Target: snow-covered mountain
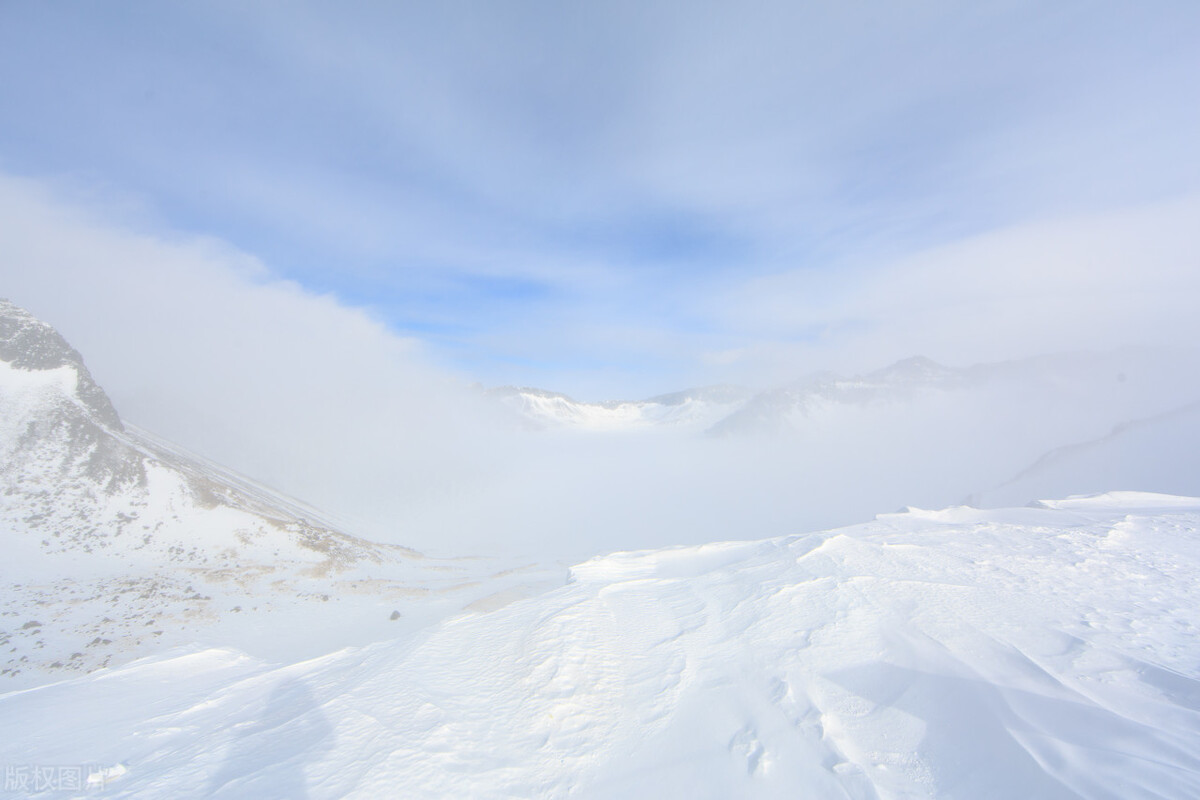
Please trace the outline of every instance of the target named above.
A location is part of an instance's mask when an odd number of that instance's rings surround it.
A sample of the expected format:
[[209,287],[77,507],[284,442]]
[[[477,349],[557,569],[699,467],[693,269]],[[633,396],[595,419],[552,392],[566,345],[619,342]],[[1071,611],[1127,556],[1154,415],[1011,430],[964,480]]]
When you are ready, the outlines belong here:
[[[1039,497],[1094,493],[1118,489],[1161,490],[1190,495],[1200,493],[1200,423],[1194,422],[1200,397],[1200,351],[1131,348],[1114,352],[1063,354],[954,369],[917,356],[864,375],[846,377],[824,372],[765,392],[688,393],[635,403],[587,404],[537,390],[492,390],[534,428],[588,431],[588,443],[570,442],[575,451],[592,446],[584,465],[601,464],[589,473],[549,448],[556,467],[542,482],[568,483],[572,468],[585,473],[584,485],[606,474],[608,483],[652,486],[658,501],[646,504],[658,516],[643,542],[622,542],[625,547],[657,547],[652,531],[698,530],[697,543],[721,536],[704,522],[725,517],[731,505],[740,516],[759,515],[768,531],[782,533],[779,524],[812,528],[839,525],[912,502],[935,507],[959,501],[988,506],[1021,505]],[[712,505],[715,511],[683,516],[676,525],[663,510]],[[612,431],[643,432],[639,437],[604,437]],[[771,502],[744,503],[739,498],[766,496]],[[763,514],[772,508],[782,512],[777,521]],[[552,493],[571,496],[567,486]],[[660,435],[677,431],[668,443]],[[608,451],[624,447],[620,457]]]
[[431,608],[457,610],[491,592],[518,592],[524,581],[541,579],[530,573],[515,573],[493,586],[485,580],[488,573],[515,565],[429,559],[404,547],[370,542],[337,530],[314,511],[124,424],[80,357],[54,329],[8,301],[0,300],[0,533],[5,553],[0,565],[2,667],[0,691],[91,669],[200,639],[222,638],[253,645],[258,627],[305,619],[297,630],[315,634],[307,644],[296,634],[296,652],[319,652],[330,643],[359,641],[364,627],[393,633],[417,620],[397,624],[388,618],[418,597],[445,598],[423,606],[417,617],[426,620]]
[[921,357],[913,357],[864,376],[843,377],[830,372],[816,373],[786,386],[758,392],[732,385],[718,385],[685,390],[636,401],[581,402],[563,394],[535,388],[499,387],[485,390],[485,395],[498,401],[519,415],[530,429],[554,429],[573,428],[602,431],[641,429],[660,426],[686,429],[720,436],[754,433],[777,433],[794,428],[801,419],[831,405],[857,405],[908,400],[923,392],[953,390],[979,381],[978,368],[972,371],[947,368]]
[[717,385],[691,389],[637,401],[612,401],[593,403],[577,401],[564,394],[528,387],[499,387],[485,390],[484,394],[513,411],[531,429],[552,429],[573,428],[607,431],[647,428],[653,426],[667,426],[688,429],[706,429],[727,416],[746,402],[750,395],[749,390],[729,385]]
[[1060,446],[1043,454],[1027,467],[1003,483],[972,495],[967,499],[972,505],[997,506],[1021,502],[1030,496],[1063,496],[1085,492],[1095,486],[1121,486],[1137,490],[1158,490],[1179,494],[1200,493],[1200,400],[1148,417],[1121,422],[1101,436]]
[[421,636],[356,648],[283,668],[223,648],[180,653],[0,698],[0,761],[15,765],[90,765],[81,774],[112,797],[823,798],[1192,798],[1200,796],[1200,619],[1194,579],[1200,572],[1200,500],[1126,492],[1005,510],[907,511],[848,528],[779,539],[613,554],[575,566],[569,585],[486,614],[448,620]]
[[965,371],[948,368],[922,357],[913,357],[864,376],[844,377],[828,372],[816,373],[792,384],[758,393],[711,427],[708,432],[714,435],[731,435],[753,433],[778,433],[796,428],[823,409],[835,406],[860,406],[876,403],[892,403],[911,400],[923,393],[952,391],[970,384],[974,376]]
[[832,372],[816,372],[789,384],[757,392],[742,387],[723,385],[691,389],[638,401],[581,402],[563,394],[534,388],[498,387],[483,392],[517,414],[529,429],[635,430],[661,427],[699,432],[714,436],[788,435],[826,426],[831,417],[934,405],[947,398],[961,399],[984,413],[987,402],[1041,404],[1040,411],[1053,415],[1064,404],[1075,410],[1066,416],[1096,422],[1105,431],[1174,409],[1169,398],[1185,395],[1187,402],[1200,400],[1200,386],[1193,377],[1200,360],[1198,352],[1131,349],[1116,352],[1068,354],[954,368],[916,355],[870,373],[845,377]]

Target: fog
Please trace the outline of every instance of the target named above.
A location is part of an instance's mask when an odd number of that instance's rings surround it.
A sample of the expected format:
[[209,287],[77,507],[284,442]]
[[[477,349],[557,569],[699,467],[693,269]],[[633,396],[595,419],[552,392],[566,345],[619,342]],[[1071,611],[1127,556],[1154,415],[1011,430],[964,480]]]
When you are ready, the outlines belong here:
[[[486,440],[502,471],[453,502],[419,505],[398,515],[414,530],[443,530],[450,541],[476,540],[481,548],[580,557],[596,552],[785,535],[866,521],[906,506],[936,508],[965,503],[978,505],[1023,504],[1040,498],[1123,489],[1191,493],[1200,490],[1200,465],[1194,445],[1198,410],[1193,404],[1179,420],[1169,416],[1191,398],[1200,398],[1196,351],[1135,350],[1098,354],[1074,354],[964,370],[962,383],[947,387],[912,386],[849,402],[816,403],[803,413],[791,413],[783,427],[714,437],[695,430],[660,428],[626,431],[550,430],[493,435]],[[1115,426],[1134,420],[1150,420],[1117,442],[1118,448],[1143,443],[1135,457],[1113,465],[1111,443],[1103,442],[1055,476],[1025,475],[1020,487],[1006,486],[1053,449],[1106,439]],[[1155,437],[1176,440],[1174,449],[1145,445]]]
[[[1150,316],[1158,305],[1158,326],[1139,326],[1122,347],[1111,303],[1096,303],[1092,316],[1077,302],[1065,321],[1107,346],[1038,358],[1031,354],[974,369],[963,359],[942,385],[906,384],[850,401],[823,401],[783,414],[776,426],[714,437],[704,427],[670,426],[615,431],[528,428],[510,410],[472,387],[471,377],[434,364],[418,341],[400,337],[368,313],[279,279],[264,264],[215,240],[143,233],[63,200],[44,185],[7,178],[0,197],[7,220],[1,243],[7,258],[3,292],[59,328],[79,350],[126,420],[314,505],[351,531],[441,554],[508,553],[575,560],[603,551],[783,535],[870,519],[905,506],[936,507],[965,502],[1028,502],[1041,491],[1080,492],[1132,489],[1200,493],[1194,410],[1170,414],[1200,399],[1197,352],[1174,342],[1196,325],[1176,292],[1188,278],[1176,259],[1158,258],[1164,280],[1132,293],[1133,270],[1124,273],[1128,313]],[[841,351],[882,369],[911,340],[884,326],[874,340],[859,329],[844,352],[833,342],[820,357],[833,362]],[[978,362],[1002,349],[1012,309],[975,319]],[[1023,473],[1053,450],[1109,438],[1115,426],[1140,420],[1114,440],[1053,458],[1055,474]],[[815,359],[776,362],[773,372],[790,377],[749,388],[764,391],[804,379]],[[941,274],[937,305],[955,309],[965,294]],[[1046,302],[1065,287],[1058,280],[1033,303]],[[1001,333],[996,343],[982,333],[993,322]],[[986,285],[965,292],[1005,296]],[[931,306],[913,301],[916,322]],[[1046,336],[1047,344],[1080,343]],[[1017,313],[1032,306],[1014,298]]]

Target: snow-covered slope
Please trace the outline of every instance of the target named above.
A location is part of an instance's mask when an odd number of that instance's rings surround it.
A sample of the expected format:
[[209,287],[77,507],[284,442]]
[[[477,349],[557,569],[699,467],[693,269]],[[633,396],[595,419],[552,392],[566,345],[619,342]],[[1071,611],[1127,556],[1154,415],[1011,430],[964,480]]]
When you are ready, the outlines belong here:
[[1130,489],[1155,490],[1185,494],[1200,493],[1200,402],[1194,402],[1150,417],[1122,422],[1103,436],[1054,448],[1012,478],[997,487],[973,494],[969,499],[972,505],[998,506],[1012,503],[1039,493],[1045,496],[1060,496],[1081,492],[1098,485],[1121,486]]
[[418,635],[279,668],[225,649],[182,653],[0,698],[0,761],[15,765],[87,765],[109,797],[336,797],[1043,798],[1192,798],[1200,796],[1200,611],[1195,580],[1200,571],[1200,500],[1127,492],[1004,510],[906,511],[850,528],[773,540],[613,554],[578,565],[569,585],[490,613],[456,618]]
[[847,378],[826,372],[815,374],[793,384],[755,394],[747,403],[713,425],[709,432],[714,435],[725,435],[755,433],[776,433],[792,429],[828,407],[863,405],[882,402],[889,403],[913,399],[914,395],[960,388],[970,383],[970,377],[962,371],[950,369],[922,357],[913,357],[867,375]]
[[[0,537],[5,555],[0,561],[0,690],[28,685],[199,640],[233,642],[257,649],[257,641],[272,640],[268,653],[321,653],[329,644],[368,640],[476,601],[493,592],[519,593],[522,585],[544,579],[532,572],[513,573],[493,586],[485,581],[490,573],[515,566],[468,560],[437,561],[402,547],[374,543],[340,532],[307,508],[124,425],[76,353],[54,329],[9,302],[0,300]],[[258,630],[270,626],[293,630],[291,643],[279,648],[287,637],[261,637]],[[412,617],[397,625],[390,615],[431,596]]]

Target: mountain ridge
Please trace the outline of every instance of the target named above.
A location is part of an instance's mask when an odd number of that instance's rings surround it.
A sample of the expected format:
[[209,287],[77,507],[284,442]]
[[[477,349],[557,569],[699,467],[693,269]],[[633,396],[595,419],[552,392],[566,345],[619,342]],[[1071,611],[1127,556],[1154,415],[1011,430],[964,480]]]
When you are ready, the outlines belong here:
[[[256,647],[256,627],[280,619],[305,618],[281,624],[319,633],[306,645],[298,634],[287,653],[320,654],[329,642],[345,644],[418,625],[505,591],[515,598],[560,580],[552,572],[500,559],[431,559],[408,547],[370,541],[338,529],[312,508],[122,422],[109,399],[91,377],[81,356],[50,326],[6,300],[0,306],[0,532],[8,556],[0,565],[0,591],[7,601],[0,617],[0,684],[18,688],[65,674],[85,672],[212,636],[230,627],[230,613],[239,619],[235,634],[244,647]],[[414,598],[433,598],[428,607],[399,624],[390,616],[413,604]]]

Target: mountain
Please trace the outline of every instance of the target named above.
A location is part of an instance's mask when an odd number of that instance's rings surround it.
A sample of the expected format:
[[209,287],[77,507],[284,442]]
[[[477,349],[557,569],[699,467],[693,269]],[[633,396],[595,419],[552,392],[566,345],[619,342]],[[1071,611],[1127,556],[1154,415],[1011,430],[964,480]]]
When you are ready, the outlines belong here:
[[[667,543],[655,532],[695,533],[677,544],[717,539],[733,520],[754,517],[764,534],[841,525],[912,502],[933,508],[960,501],[989,506],[1020,505],[1038,498],[1129,489],[1195,494],[1200,491],[1200,424],[1195,422],[1200,395],[1200,353],[1193,349],[1130,348],[1111,352],[1063,354],[953,368],[917,356],[862,375],[814,374],[786,385],[754,393],[740,391],[711,395],[693,391],[632,403],[587,404],[539,390],[492,390],[529,423],[548,432],[578,430],[590,434],[570,443],[574,451],[587,451],[581,467],[546,445],[556,462],[554,472],[541,476],[541,484],[555,484],[552,495],[574,497],[569,482],[592,485],[648,487],[643,516],[624,522],[600,508],[601,528],[621,531],[623,547],[652,547]],[[605,436],[613,432],[638,430],[648,435],[637,437]]]
[[981,414],[991,411],[990,403],[1029,412],[1026,416],[1058,414],[1064,406],[1073,409],[1057,422],[1085,422],[1097,436],[1114,426],[1159,413],[1200,398],[1200,386],[1194,376],[1200,366],[1198,351],[1129,348],[1116,352],[1063,354],[950,368],[918,355],[866,374],[847,376],[826,371],[815,373],[784,385],[759,391],[725,385],[691,389],[637,401],[582,402],[560,393],[533,388],[500,387],[484,390],[484,394],[516,414],[528,429],[578,429],[604,431],[661,428],[701,432],[714,437],[791,435],[826,426],[830,418],[852,414],[875,414],[936,405],[950,398],[974,405]]
[[1200,499],[1118,492],[1007,510],[909,510],[848,528],[774,539],[612,554],[574,566],[567,585],[491,612],[443,622],[423,633],[280,668],[227,649],[191,650],[0,698],[0,761],[11,764],[91,765],[81,777],[115,797],[203,797],[844,798],[1192,798],[1200,796],[1200,609],[1194,598],[1200,564]]
[[[530,569],[489,583],[490,573],[524,565],[473,560],[432,560],[401,546],[371,542],[341,531],[306,506],[186,453],[122,421],[78,354],[53,328],[8,301],[0,300],[0,531],[6,556],[0,566],[0,595],[5,599],[0,631],[0,691],[116,663],[206,638],[237,641],[261,651],[260,627],[296,622],[294,641],[264,653],[320,653],[327,646],[400,630],[498,593],[516,596],[548,576]],[[414,598],[434,599],[398,625],[390,615],[413,604]]]
[[185,568],[211,570],[263,561],[267,550],[272,561],[282,561],[332,573],[363,560],[374,562],[416,555],[401,548],[375,545],[341,533],[297,513],[298,506],[286,507],[198,463],[181,457],[143,433],[125,427],[105,394],[95,383],[78,353],[53,329],[7,301],[0,301],[0,403],[3,412],[2,449],[5,523],[27,536],[41,536],[42,552],[120,553],[120,557],[175,563]]
[[912,357],[866,375],[847,378],[828,372],[818,373],[786,386],[758,393],[740,407],[714,424],[707,432],[713,435],[766,434],[785,432],[803,424],[802,420],[832,406],[863,406],[874,403],[910,400],[922,393],[954,390],[970,383],[972,376],[968,373],[948,368],[922,357]]
[[637,401],[609,401],[597,403],[580,402],[564,394],[528,387],[498,387],[485,390],[484,394],[514,412],[527,428],[536,430],[574,428],[609,431],[639,429],[658,426],[686,429],[704,429],[733,412],[746,401],[750,393],[739,386],[717,385],[691,389]]
[[786,386],[758,392],[732,385],[718,385],[689,389],[636,401],[625,400],[591,403],[578,401],[564,394],[535,388],[506,386],[484,390],[484,395],[498,401],[518,415],[529,429],[581,429],[605,431],[658,427],[681,428],[719,436],[758,433],[778,433],[793,428],[797,419],[830,405],[859,405],[908,399],[922,392],[960,388],[977,379],[973,372],[948,368],[922,357],[912,357],[870,374],[846,378],[830,372],[816,373]]
[[1136,490],[1156,490],[1179,494],[1200,494],[1200,400],[1151,416],[1119,423],[1102,436],[1057,447],[1045,453],[1010,479],[992,488],[972,494],[967,501],[973,505],[993,507],[1011,504],[1036,495],[1048,497],[1082,493],[1095,486],[1120,486]]

